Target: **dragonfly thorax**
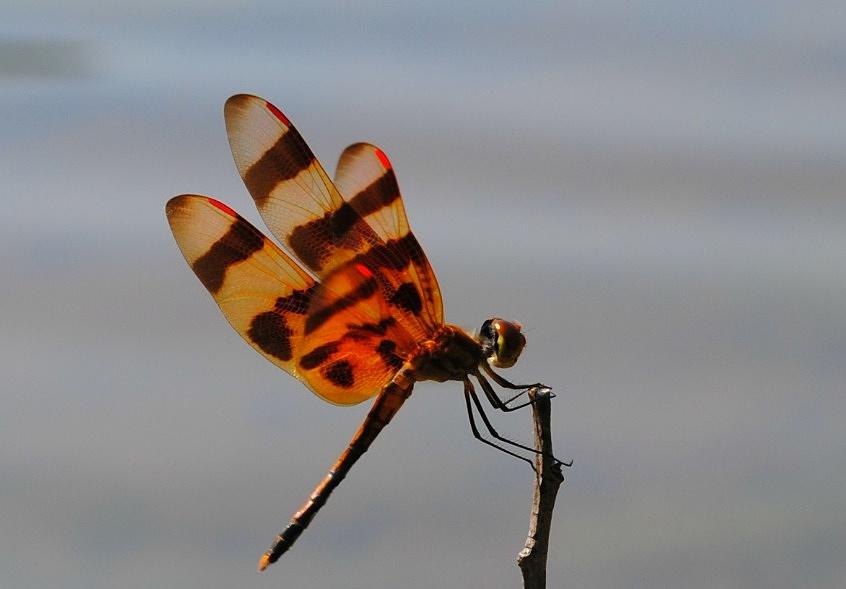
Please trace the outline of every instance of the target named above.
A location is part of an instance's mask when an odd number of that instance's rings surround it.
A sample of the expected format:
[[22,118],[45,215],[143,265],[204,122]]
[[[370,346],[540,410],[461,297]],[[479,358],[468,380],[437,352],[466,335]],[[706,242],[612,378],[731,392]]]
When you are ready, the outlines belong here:
[[453,325],[444,325],[433,338],[420,344],[410,360],[412,367],[412,374],[416,380],[431,380],[439,382],[444,382],[450,380],[464,380],[468,374],[476,371],[479,364],[485,360],[485,355],[479,342],[461,328]]

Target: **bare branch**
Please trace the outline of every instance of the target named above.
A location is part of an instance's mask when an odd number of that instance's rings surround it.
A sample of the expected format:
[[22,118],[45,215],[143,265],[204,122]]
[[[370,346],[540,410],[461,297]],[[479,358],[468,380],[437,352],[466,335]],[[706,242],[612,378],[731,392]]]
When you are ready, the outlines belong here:
[[537,472],[535,481],[528,536],[524,547],[517,556],[517,563],[521,570],[525,589],[546,589],[546,569],[549,537],[555,501],[559,486],[564,480],[560,463],[553,458],[550,422],[551,407],[549,389],[534,388],[528,393],[532,400],[535,446],[538,451],[535,464]]

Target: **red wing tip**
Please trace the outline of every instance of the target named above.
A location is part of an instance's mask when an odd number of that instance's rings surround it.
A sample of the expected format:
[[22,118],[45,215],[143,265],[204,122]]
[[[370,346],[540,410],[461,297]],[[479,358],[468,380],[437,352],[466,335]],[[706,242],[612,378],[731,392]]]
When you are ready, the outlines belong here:
[[231,208],[225,204],[212,198],[207,197],[207,201],[213,206],[217,208],[227,214],[233,217],[238,217],[238,214]]
[[292,126],[288,118],[275,106],[272,103],[265,101],[265,104],[268,110],[275,116],[285,125],[289,127]]
[[379,148],[375,148],[375,154],[385,169],[391,169],[391,164],[385,153]]

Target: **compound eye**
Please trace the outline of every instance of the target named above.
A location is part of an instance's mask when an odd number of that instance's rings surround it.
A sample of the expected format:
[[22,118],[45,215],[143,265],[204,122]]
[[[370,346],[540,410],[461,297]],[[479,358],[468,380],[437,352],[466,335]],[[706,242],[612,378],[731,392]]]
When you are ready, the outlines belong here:
[[493,345],[497,342],[498,334],[494,326],[494,319],[489,319],[484,322],[481,328],[480,333],[481,338]]
[[495,346],[495,354],[491,361],[494,366],[505,368],[513,366],[516,362],[526,342],[525,338],[521,332],[521,327],[519,323],[496,319],[491,322],[492,326],[496,333]]

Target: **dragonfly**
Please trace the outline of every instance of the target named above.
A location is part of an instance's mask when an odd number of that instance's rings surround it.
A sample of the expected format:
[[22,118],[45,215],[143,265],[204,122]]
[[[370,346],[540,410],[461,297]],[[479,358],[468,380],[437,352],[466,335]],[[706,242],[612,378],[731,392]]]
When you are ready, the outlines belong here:
[[[532,403],[519,397],[532,388],[552,394],[543,384],[515,385],[493,370],[514,366],[527,341],[518,322],[495,317],[485,320],[477,334],[445,322],[441,293],[430,263],[410,228],[392,163],[381,149],[369,143],[353,143],[342,152],[332,180],[284,113],[269,101],[243,93],[227,99],[224,110],[227,133],[236,166],[263,219],[284,250],[226,204],[208,196],[185,194],[170,199],[165,210],[173,235],[188,264],[217,303],[228,322],[257,352],[302,382],[320,398],[337,405],[355,405],[376,396],[368,414],[341,455],[260,560],[258,570],[264,570],[291,547],[342,480],[408,398],[416,381],[462,381],[472,435],[486,444],[533,464],[517,451],[538,451],[500,435],[488,419],[471,378],[478,382],[488,402],[497,410],[511,411]],[[503,400],[488,379],[505,389],[519,392]],[[478,413],[491,439],[481,435],[473,413]]]

